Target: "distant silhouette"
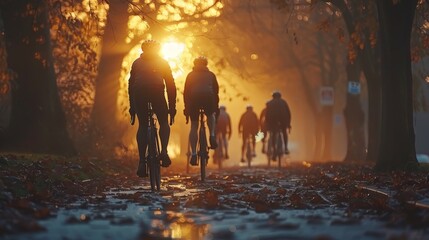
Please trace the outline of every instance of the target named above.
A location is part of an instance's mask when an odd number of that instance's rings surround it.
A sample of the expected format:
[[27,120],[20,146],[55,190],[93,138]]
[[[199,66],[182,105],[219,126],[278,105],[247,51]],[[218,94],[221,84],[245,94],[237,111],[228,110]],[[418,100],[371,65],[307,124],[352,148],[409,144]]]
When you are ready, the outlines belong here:
[[230,115],[226,112],[226,107],[224,106],[220,106],[220,110],[219,115],[217,119],[216,129],[216,133],[217,139],[222,139],[221,143],[224,145],[219,147],[221,147],[225,150],[224,155],[224,159],[229,159],[228,148],[228,140],[230,139],[232,132]]
[[246,108],[246,112],[243,113],[240,119],[238,129],[239,127],[239,132],[242,136],[241,160],[241,162],[245,162],[244,155],[244,151],[246,146],[246,142],[247,138],[251,137],[252,141],[252,155],[256,157],[255,150],[256,141],[255,137],[259,130],[259,121],[257,115],[253,110],[253,106],[249,105]]
[[273,98],[267,103],[265,121],[267,129],[270,133],[279,130],[283,133],[283,137],[285,146],[285,153],[287,154],[289,153],[288,146],[288,137],[287,130],[291,131],[291,113],[288,105],[286,101],[281,97],[281,93],[278,91],[274,91],[272,95]]
[[197,165],[197,158],[196,147],[198,138],[197,134],[199,123],[198,119],[199,115],[199,109],[204,109],[205,114],[207,117],[207,123],[210,133],[210,137],[209,137],[211,148],[216,149],[217,145],[215,133],[216,115],[219,115],[219,98],[218,94],[219,90],[219,86],[215,74],[208,69],[208,61],[206,57],[200,56],[195,59],[193,70],[188,74],[185,82],[184,95],[184,102],[185,106],[184,113],[186,117],[191,119],[191,127],[189,135],[189,138],[191,146],[191,156],[190,165]]
[[[172,163],[167,152],[167,146],[169,141],[170,131],[170,127],[168,121],[168,115],[170,115],[170,125],[173,124],[176,111],[176,88],[171,69],[167,61],[161,58],[158,54],[160,50],[160,45],[157,41],[151,40],[147,40],[142,43],[141,48],[143,52],[138,59],[133,62],[131,70],[128,89],[129,93],[130,108],[129,110],[132,120],[132,125],[136,113],[139,121],[139,126],[137,134],[137,140],[140,158],[137,175],[141,177],[146,177],[146,151],[148,143],[147,135],[148,117],[148,102],[152,102],[152,107],[157,117],[160,126],[161,154],[162,166],[167,167]],[[164,93],[166,87],[168,98],[168,107],[167,105]]]

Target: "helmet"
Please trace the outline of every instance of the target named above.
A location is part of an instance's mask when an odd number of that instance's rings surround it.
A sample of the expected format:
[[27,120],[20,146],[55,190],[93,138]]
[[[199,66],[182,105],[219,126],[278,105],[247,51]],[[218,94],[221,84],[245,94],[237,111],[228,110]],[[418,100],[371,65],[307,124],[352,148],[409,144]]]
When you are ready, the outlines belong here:
[[160,49],[160,43],[155,40],[146,40],[141,44],[141,48],[143,52],[158,52]]
[[246,107],[247,110],[253,110],[253,106],[250,104],[249,103]]
[[273,98],[280,98],[281,97],[281,93],[277,90],[273,92],[272,95]]
[[207,58],[203,56],[198,56],[200,57],[195,58],[193,62],[195,67],[196,66],[198,65],[201,66],[207,66],[208,62]]

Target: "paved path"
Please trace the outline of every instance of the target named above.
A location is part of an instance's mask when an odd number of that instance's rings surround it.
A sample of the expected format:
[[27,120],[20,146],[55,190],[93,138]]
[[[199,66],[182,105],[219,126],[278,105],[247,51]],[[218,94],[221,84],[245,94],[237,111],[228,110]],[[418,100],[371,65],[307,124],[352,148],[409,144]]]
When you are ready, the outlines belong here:
[[[424,229],[411,229],[405,225],[396,224],[380,208],[374,209],[374,203],[367,199],[359,201],[359,194],[354,207],[349,201],[341,200],[354,192],[358,188],[348,189],[347,184],[336,183],[341,177],[326,171],[311,172],[303,168],[292,170],[284,169],[280,171],[274,168],[239,168],[223,171],[209,171],[207,182],[200,182],[198,174],[187,174],[168,175],[162,178],[162,190],[157,193],[150,192],[147,180],[129,179],[102,195],[87,198],[57,210],[55,216],[39,222],[48,231],[28,234],[8,235],[3,239],[244,239],[392,239],[396,237],[402,239],[429,239],[429,231]],[[378,201],[388,201],[379,196],[373,196]]]

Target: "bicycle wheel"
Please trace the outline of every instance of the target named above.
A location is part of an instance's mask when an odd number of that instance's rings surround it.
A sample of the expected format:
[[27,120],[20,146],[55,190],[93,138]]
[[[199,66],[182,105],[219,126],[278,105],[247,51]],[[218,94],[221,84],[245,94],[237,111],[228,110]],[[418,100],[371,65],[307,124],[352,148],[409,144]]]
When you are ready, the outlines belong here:
[[200,129],[199,140],[199,150],[198,154],[200,159],[200,165],[201,177],[201,181],[205,181],[206,173],[206,166],[208,159],[208,150],[207,140],[204,127],[201,127]]
[[281,161],[283,153],[283,145],[282,134],[280,133],[277,134],[276,145],[276,152],[278,163],[278,167],[281,168]]
[[251,144],[251,140],[250,142],[249,138],[245,141],[247,141],[246,146],[246,158],[248,165],[249,169],[251,167],[252,155]]
[[149,128],[148,135],[149,135],[148,150],[148,155],[149,173],[151,188],[152,191],[158,190],[159,192],[160,188],[160,164],[159,155],[157,149],[157,143],[156,130],[152,128]]

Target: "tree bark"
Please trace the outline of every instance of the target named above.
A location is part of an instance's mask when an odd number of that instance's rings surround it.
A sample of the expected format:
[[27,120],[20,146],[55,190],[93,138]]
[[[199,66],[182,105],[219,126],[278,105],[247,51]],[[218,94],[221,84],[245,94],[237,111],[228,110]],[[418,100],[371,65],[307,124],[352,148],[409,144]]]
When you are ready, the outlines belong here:
[[95,146],[95,150],[112,151],[115,144],[121,141],[122,134],[123,130],[120,126],[118,118],[118,95],[120,88],[120,76],[123,59],[130,50],[131,47],[125,42],[128,34],[128,19],[129,15],[127,11],[128,5],[127,1],[114,0],[109,2],[109,9],[107,17],[106,25],[103,36],[101,49],[100,60],[95,83],[95,96],[91,119],[91,141]]
[[415,167],[417,163],[415,149],[415,139],[413,123],[413,100],[411,67],[410,48],[410,43],[412,26],[417,0],[400,1],[394,4],[391,0],[379,0],[377,4],[379,16],[381,41],[382,87],[382,100],[381,133],[380,150],[379,157],[376,164],[376,169],[381,170],[386,170],[405,169],[411,167]]
[[0,147],[4,150],[64,154],[75,154],[74,146],[67,132],[65,116],[60,102],[53,65],[50,30],[48,19],[48,10],[45,1],[31,0],[7,0],[0,3],[2,16],[4,24],[8,66],[16,73],[15,86],[12,90],[12,106],[11,123],[7,133],[7,142],[1,143]]
[[[362,68],[362,70],[365,75],[368,84],[368,102],[370,103],[368,107],[369,111],[368,116],[368,150],[366,154],[365,147],[364,129],[354,117],[362,117],[364,120],[364,115],[361,116],[360,113],[364,114],[361,107],[360,99],[347,95],[346,102],[346,107],[344,113],[346,123],[347,137],[347,152],[345,158],[346,161],[352,160],[365,160],[374,162],[378,154],[379,140],[379,129],[380,121],[379,114],[381,106],[380,97],[380,81],[376,70],[378,69],[378,58],[374,56],[376,52],[370,46],[367,35],[364,49],[358,51],[355,64],[349,62],[347,69],[348,81],[359,81],[360,70],[354,69],[359,63]],[[341,12],[349,35],[349,40],[355,31],[356,25],[356,15],[361,14],[358,10],[360,2],[352,2],[354,5],[350,11],[344,0],[332,0],[331,3],[335,5]]]
[[[361,162],[365,160],[365,149],[364,126],[364,113],[361,106],[360,98],[360,94],[352,94],[347,90],[346,105],[344,110],[344,114],[347,137],[347,148],[346,155],[343,161],[359,161]],[[355,82],[359,82],[360,69],[358,63],[354,63],[348,62],[347,67],[347,77],[348,81]]]

